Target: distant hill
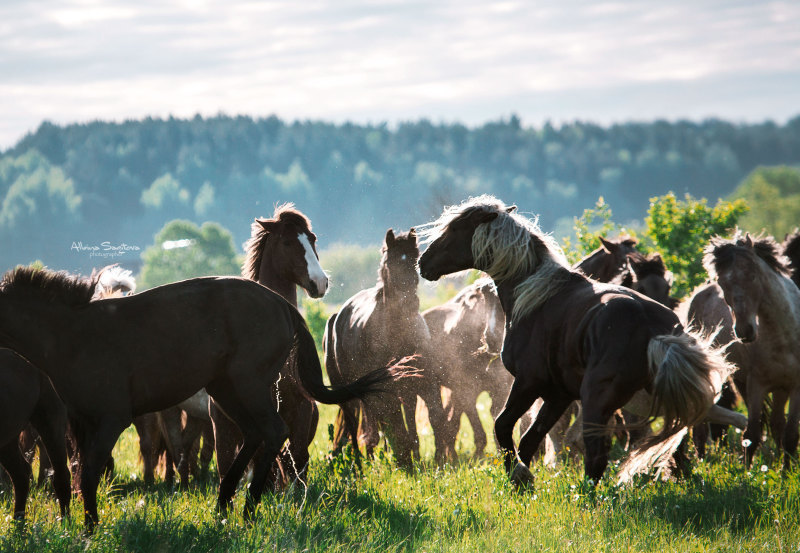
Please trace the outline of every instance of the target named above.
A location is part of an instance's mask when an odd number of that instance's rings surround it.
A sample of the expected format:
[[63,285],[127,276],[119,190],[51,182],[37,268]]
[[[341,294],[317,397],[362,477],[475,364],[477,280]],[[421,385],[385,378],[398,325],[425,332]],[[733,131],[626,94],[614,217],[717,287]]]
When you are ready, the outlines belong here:
[[391,127],[384,125],[336,125],[319,121],[285,122],[277,118],[226,117],[196,118],[188,120],[162,119],[58,126],[46,122],[0,156],[0,269],[39,259],[51,267],[85,271],[115,261],[135,268],[139,253],[152,243],[154,234],[170,219],[183,218],[197,222],[216,221],[231,230],[238,246],[247,238],[252,217],[271,214],[274,204],[291,201],[311,217],[322,247],[335,243],[378,244],[388,227],[404,228],[430,220],[445,205],[485,191],[518,204],[523,211],[540,213],[542,227],[551,231],[560,219],[575,217],[602,195],[612,207],[615,219],[622,222],[644,217],[650,197],[672,191],[715,200],[730,193],[756,165],[800,164],[800,116],[781,126],[770,122],[743,125],[717,120],[618,124],[608,127],[578,122],[560,126],[526,127],[515,117],[472,128],[457,124],[435,124],[424,120]]

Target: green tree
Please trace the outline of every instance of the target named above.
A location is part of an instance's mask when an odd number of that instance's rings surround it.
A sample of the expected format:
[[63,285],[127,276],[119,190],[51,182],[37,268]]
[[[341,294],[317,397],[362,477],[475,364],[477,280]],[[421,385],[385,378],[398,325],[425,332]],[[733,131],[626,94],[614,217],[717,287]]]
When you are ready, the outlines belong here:
[[672,272],[675,278],[672,294],[679,298],[684,296],[706,279],[707,275],[702,265],[702,251],[714,235],[728,235],[736,226],[738,221],[748,208],[744,200],[738,199],[731,202],[719,200],[713,208],[708,206],[706,199],[697,200],[687,194],[684,200],[679,200],[671,192],[662,196],[651,198],[648,214],[645,220],[645,235],[651,239],[656,250],[660,252],[666,265]]
[[760,167],[751,172],[734,191],[729,198],[745,200],[750,210],[740,219],[739,226],[755,233],[765,232],[780,239],[800,225],[800,170],[787,166],[775,166],[773,167]]
[[635,233],[612,221],[612,210],[601,195],[597,201],[594,208],[585,209],[580,217],[574,217],[575,243],[573,244],[570,236],[563,237],[564,250],[569,261],[574,264],[600,246],[600,237],[623,235],[635,237]]
[[234,247],[233,237],[229,231],[217,223],[207,222],[200,227],[189,221],[181,220],[173,220],[166,224],[155,238],[155,243],[142,253],[143,265],[138,281],[141,290],[192,277],[216,275],[232,275],[239,274],[240,268]]
[[313,300],[307,297],[303,297],[300,303],[301,310],[307,323],[315,342],[318,351],[321,356],[322,348],[322,341],[327,321],[331,313],[327,310],[326,305],[323,301]]

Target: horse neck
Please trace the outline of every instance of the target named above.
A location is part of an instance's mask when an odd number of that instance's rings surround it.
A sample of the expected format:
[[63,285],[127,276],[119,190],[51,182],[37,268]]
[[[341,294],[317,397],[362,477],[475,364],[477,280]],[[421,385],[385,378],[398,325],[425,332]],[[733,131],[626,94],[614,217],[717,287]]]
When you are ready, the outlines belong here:
[[800,329],[800,290],[791,279],[781,276],[770,271],[766,280],[766,286],[763,287],[761,299],[759,304],[758,315],[761,322],[771,323],[782,328],[793,326],[795,330]]
[[393,313],[406,313],[408,312],[419,313],[419,299],[417,295],[416,288],[406,290],[388,285],[386,282],[381,281],[378,286],[380,296],[387,310]]
[[507,329],[510,327],[512,314],[516,300],[515,293],[516,288],[524,279],[519,277],[511,279],[507,279],[502,281],[495,281],[498,296],[503,310],[505,314],[506,324]]
[[294,282],[280,276],[272,264],[272,257],[269,251],[263,251],[257,282],[269,288],[281,296],[295,307],[298,305],[297,294],[297,284]]
[[[0,313],[0,342],[2,346],[15,351],[35,366],[51,376],[51,367],[58,368],[59,364],[51,365],[47,361],[54,359],[53,350],[57,347],[63,333],[58,330],[75,327],[70,308],[57,303],[40,304],[35,301],[28,301],[18,307],[4,305]],[[18,315],[24,312],[25,316]]]

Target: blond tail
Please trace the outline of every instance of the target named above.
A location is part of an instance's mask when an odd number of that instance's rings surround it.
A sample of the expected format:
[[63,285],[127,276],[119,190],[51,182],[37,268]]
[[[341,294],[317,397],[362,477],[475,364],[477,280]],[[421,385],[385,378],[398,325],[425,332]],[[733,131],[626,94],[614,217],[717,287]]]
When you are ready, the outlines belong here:
[[648,440],[652,444],[665,439],[686,427],[692,426],[702,420],[720,393],[722,384],[734,368],[725,358],[722,349],[712,347],[709,339],[702,339],[699,333],[688,331],[677,335],[660,335],[652,338],[648,345],[648,363],[653,379],[653,389],[654,403],[650,414],[664,417],[664,424],[661,432]]

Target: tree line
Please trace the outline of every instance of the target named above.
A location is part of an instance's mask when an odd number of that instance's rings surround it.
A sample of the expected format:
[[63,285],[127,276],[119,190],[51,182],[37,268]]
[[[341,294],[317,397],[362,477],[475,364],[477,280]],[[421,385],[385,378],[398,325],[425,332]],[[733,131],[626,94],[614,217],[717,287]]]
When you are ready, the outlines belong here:
[[[291,200],[310,216],[322,243],[378,244],[387,227],[404,228],[429,220],[445,205],[479,193],[491,193],[541,215],[542,228],[569,233],[575,216],[603,197],[619,222],[641,221],[651,198],[673,191],[680,199],[686,192],[697,198],[729,197],[757,166],[800,165],[800,116],[785,123],[736,124],[719,120],[636,123],[602,126],[581,122],[560,125],[524,126],[516,116],[471,128],[458,124],[438,124],[424,120],[395,125],[362,125],[224,116],[136,120],[118,123],[98,122],[60,126],[46,122],[0,155],[0,261],[5,268],[39,259],[51,267],[84,271],[114,261],[138,267],[143,252],[168,220],[183,219],[199,226],[211,220],[230,230],[236,250],[247,237],[252,217],[270,215],[274,204]],[[776,194],[792,196],[792,180],[773,175],[764,182],[752,183],[746,192],[757,201],[772,202]]]

